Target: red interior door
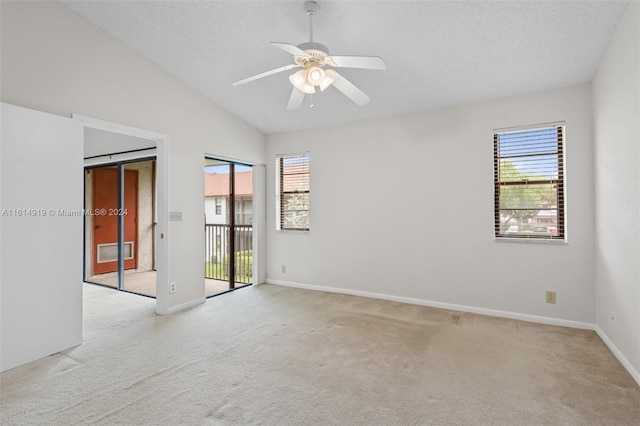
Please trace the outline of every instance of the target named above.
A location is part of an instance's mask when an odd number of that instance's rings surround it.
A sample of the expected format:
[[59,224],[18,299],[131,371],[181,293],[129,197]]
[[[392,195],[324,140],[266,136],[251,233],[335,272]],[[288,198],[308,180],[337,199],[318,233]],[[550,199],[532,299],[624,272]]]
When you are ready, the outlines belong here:
[[93,267],[94,275],[117,271],[118,265],[118,218],[121,213],[124,217],[124,269],[137,269],[137,214],[138,174],[137,170],[124,170],[124,209],[118,209],[118,171],[117,167],[106,168],[93,170],[93,209],[94,213],[93,218]]

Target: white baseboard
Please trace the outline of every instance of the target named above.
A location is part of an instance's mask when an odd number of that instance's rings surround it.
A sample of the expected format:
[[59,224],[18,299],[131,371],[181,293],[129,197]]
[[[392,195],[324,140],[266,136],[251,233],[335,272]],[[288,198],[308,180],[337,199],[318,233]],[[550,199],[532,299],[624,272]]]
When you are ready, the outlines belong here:
[[461,305],[447,303],[428,300],[355,290],[306,284],[272,279],[267,278],[266,283],[271,284],[304,289],[366,297],[426,306],[492,316],[526,321],[530,322],[581,329],[594,330],[639,385],[640,385],[640,374],[602,330],[595,324],[527,314]]
[[638,384],[640,387],[640,373],[629,361],[624,355],[616,346],[606,334],[599,326],[595,325],[595,331],[608,347],[620,362],[627,370]]
[[298,283],[267,278],[266,283],[290,287],[345,294],[394,301],[398,302],[472,313],[531,322],[552,325],[582,329],[595,330],[595,324],[541,316],[469,306],[400,296],[356,290]]
[[198,299],[187,302],[173,306],[169,307],[167,313],[168,314],[172,314],[176,312],[196,306],[205,302],[207,298],[202,298],[204,299]]

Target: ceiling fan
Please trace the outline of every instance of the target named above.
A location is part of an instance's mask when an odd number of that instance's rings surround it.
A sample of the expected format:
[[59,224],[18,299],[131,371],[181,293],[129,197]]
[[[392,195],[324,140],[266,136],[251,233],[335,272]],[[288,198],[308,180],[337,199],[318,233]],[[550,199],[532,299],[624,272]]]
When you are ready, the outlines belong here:
[[232,86],[237,86],[278,73],[296,68],[303,68],[288,77],[293,86],[287,107],[288,111],[300,108],[304,99],[305,94],[313,95],[318,87],[322,92],[332,85],[360,107],[370,101],[370,97],[348,80],[332,68],[354,68],[378,70],[386,70],[386,65],[380,57],[374,56],[330,56],[328,48],[321,44],[313,41],[313,16],[319,9],[318,3],[314,1],[305,1],[304,7],[310,21],[310,41],[296,46],[288,43],[272,42],[270,44],[293,55],[293,63],[240,80],[233,82]]

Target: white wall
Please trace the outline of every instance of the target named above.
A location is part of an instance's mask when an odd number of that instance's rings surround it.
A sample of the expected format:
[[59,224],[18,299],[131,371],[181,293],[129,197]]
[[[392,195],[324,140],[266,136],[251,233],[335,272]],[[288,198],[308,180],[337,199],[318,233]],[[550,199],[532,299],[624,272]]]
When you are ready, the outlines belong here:
[[167,238],[169,246],[169,281],[178,283],[176,293],[170,295],[169,309],[186,306],[204,298],[202,266],[204,239],[203,227],[204,189],[202,170],[205,152],[250,163],[264,163],[264,135],[222,108],[196,93],[176,79],[123,45],[57,2],[1,2],[1,100],[5,102],[68,117],[74,113],[169,135],[169,211],[182,211],[182,222],[170,222]]
[[[593,255],[594,251],[592,114],[590,84],[574,87],[389,118],[267,136],[267,208],[268,244],[267,282],[331,287],[352,292],[363,292],[589,323],[594,323]],[[504,243],[493,240],[493,160],[492,129],[566,120],[568,244]],[[274,159],[276,154],[310,151],[311,229],[308,234],[275,232],[275,192]],[[557,305],[545,304],[545,290],[557,290]],[[286,265],[286,273],[281,272],[281,265]]]
[[640,3],[631,1],[593,82],[594,137],[595,141],[596,251],[596,323],[603,337],[635,376],[640,384],[640,46]]
[[2,104],[2,129],[0,149],[1,194],[0,201],[0,263],[2,267],[0,275],[0,372],[82,343],[82,217],[57,214],[58,209],[82,210],[82,147],[83,130],[81,124],[73,120],[9,105]]

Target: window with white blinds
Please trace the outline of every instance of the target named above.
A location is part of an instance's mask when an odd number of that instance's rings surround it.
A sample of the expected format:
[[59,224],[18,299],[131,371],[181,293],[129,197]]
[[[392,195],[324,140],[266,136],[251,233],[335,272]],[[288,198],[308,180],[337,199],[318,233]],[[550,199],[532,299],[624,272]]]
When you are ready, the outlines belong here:
[[277,176],[277,230],[283,230],[308,231],[310,222],[309,218],[310,208],[309,173],[309,154],[286,155],[278,156],[276,160]]
[[494,131],[494,230],[496,238],[508,238],[565,240],[565,233],[564,148],[564,123],[555,123],[526,129]]

